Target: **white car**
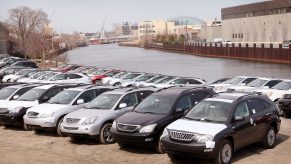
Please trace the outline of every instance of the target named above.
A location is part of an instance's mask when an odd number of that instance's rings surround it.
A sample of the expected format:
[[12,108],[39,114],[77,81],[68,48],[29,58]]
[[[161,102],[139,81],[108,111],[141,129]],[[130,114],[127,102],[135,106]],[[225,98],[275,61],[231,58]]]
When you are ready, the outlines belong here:
[[139,78],[140,77],[144,75],[144,73],[131,73],[127,74],[127,75],[120,78],[114,78],[109,81],[109,85],[115,86],[119,86],[123,83],[131,81],[135,81],[134,80]]
[[161,75],[157,75],[145,81],[139,81],[135,82],[135,85],[133,86],[140,87],[144,87],[148,85],[148,84],[152,84],[152,85],[156,82],[165,78],[165,76]]
[[252,81],[258,78],[254,77],[242,76],[237,76],[237,77],[231,79],[219,84],[214,84],[209,86],[214,87],[214,91],[218,93],[220,92],[224,92],[228,90],[229,87],[238,86],[244,86],[251,82]]
[[111,79],[119,78],[123,78],[121,77],[128,75],[126,74],[130,74],[127,72],[121,72],[111,77],[105,77],[101,79],[101,84],[105,84],[103,85],[109,84],[109,81],[113,80]]
[[62,135],[60,128],[60,124],[62,123],[63,117],[69,113],[77,110],[83,107],[97,96],[102,93],[113,88],[111,87],[98,87],[90,85],[78,87],[74,88],[66,89],[50,99],[47,103],[40,104],[27,110],[27,111],[23,118],[25,124],[33,129],[38,133],[42,132],[44,130],[56,130],[58,135]]
[[269,89],[259,89],[254,91],[257,92],[258,92],[266,94],[272,101],[277,102],[280,98],[284,97],[282,96],[291,92],[291,80],[283,80],[283,81],[279,83],[273,87]]
[[148,80],[154,78],[152,77],[156,77],[156,75],[152,74],[144,74],[143,76],[139,76],[139,77],[134,79],[130,81],[126,81],[121,83],[122,88],[123,87],[127,87],[136,86],[137,83],[144,82]]
[[179,85],[192,86],[194,86],[206,84],[207,83],[203,80],[198,78],[188,78],[178,77],[176,78],[175,78],[164,83],[155,84],[154,87],[161,88],[166,88]]
[[24,69],[20,71],[15,74],[13,74],[7,75],[3,77],[2,82],[14,82],[18,79],[26,75],[31,72],[35,72],[38,70],[34,69]]
[[39,81],[42,83],[71,83],[88,84],[92,84],[91,78],[88,76],[82,73],[60,73],[58,74],[57,74],[51,77],[51,78],[47,80]]
[[50,72],[46,71],[40,71],[38,72],[37,72],[31,76],[29,77],[24,77],[17,80],[17,82],[24,83],[31,83],[31,81],[33,81],[43,75]]
[[144,83],[143,82],[142,87],[152,87],[156,85],[156,84],[160,84],[165,83],[173,79],[178,78],[176,77],[171,76],[168,76],[164,77],[160,79],[154,81],[150,81],[146,83]]
[[278,79],[267,78],[261,77],[263,78],[259,78],[251,82],[245,86],[237,86],[229,87],[228,90],[229,91],[233,92],[231,91],[247,92],[251,92],[257,89],[259,89],[263,88],[267,89],[271,88],[281,82],[283,81]]

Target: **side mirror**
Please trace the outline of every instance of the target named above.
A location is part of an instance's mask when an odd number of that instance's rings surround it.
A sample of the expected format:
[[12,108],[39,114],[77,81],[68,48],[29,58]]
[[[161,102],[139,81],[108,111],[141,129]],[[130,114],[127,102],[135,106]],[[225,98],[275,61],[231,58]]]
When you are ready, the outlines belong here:
[[234,118],[235,123],[236,122],[240,122],[245,120],[245,117],[243,116],[238,116]]
[[21,96],[19,95],[14,95],[12,99],[15,100],[19,98]]
[[126,103],[122,103],[119,105],[119,109],[122,109],[127,107],[127,104]]
[[180,114],[184,112],[185,111],[181,108],[177,108],[175,111],[176,114]]
[[269,86],[265,86],[262,88],[266,89],[269,89]]
[[78,99],[76,103],[78,104],[76,105],[84,104],[85,103],[83,99]]
[[244,83],[242,83],[241,86],[246,86],[246,84]]

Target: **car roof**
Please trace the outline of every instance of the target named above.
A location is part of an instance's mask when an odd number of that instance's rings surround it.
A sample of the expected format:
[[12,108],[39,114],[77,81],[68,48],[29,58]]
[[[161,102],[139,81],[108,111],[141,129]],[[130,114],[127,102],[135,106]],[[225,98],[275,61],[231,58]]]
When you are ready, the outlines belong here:
[[106,93],[115,94],[124,94],[132,92],[143,91],[145,91],[150,90],[154,92],[159,90],[160,89],[151,87],[141,88],[136,88],[131,87],[127,88],[121,88],[106,92]]
[[67,89],[67,90],[82,91],[92,89],[108,89],[106,88],[113,89],[117,87],[109,86],[103,86],[89,85],[83,85],[85,86],[81,86]]
[[18,89],[26,87],[37,87],[42,85],[40,84],[16,84],[18,85],[13,85],[6,87],[9,88],[17,88]]
[[211,87],[199,86],[173,86],[175,87],[165,88],[159,90],[155,93],[153,94],[166,95],[179,95],[183,93],[183,92],[195,90],[200,89],[212,89]]
[[211,96],[210,98],[213,98],[223,100],[229,100],[234,101],[239,99],[243,97],[250,96],[259,96],[263,94],[251,92],[222,92],[224,93],[219,93]]

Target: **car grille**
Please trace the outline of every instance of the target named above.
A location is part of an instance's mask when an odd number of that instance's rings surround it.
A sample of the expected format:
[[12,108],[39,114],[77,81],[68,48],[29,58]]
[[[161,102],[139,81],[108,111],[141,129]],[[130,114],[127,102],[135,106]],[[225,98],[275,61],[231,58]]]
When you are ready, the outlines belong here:
[[8,109],[6,108],[0,108],[0,113],[7,113],[8,111]]
[[198,134],[185,132],[173,131],[174,130],[170,131],[170,138],[177,141],[186,142],[192,142],[193,140],[197,140],[197,135]]
[[81,119],[70,118],[66,118],[66,122],[70,124],[74,124],[79,122],[80,120]]
[[117,128],[119,131],[129,132],[133,132],[137,130],[140,126],[138,125],[131,125],[118,123]]
[[36,118],[39,114],[40,113],[34,112],[28,112],[27,115],[29,118]]

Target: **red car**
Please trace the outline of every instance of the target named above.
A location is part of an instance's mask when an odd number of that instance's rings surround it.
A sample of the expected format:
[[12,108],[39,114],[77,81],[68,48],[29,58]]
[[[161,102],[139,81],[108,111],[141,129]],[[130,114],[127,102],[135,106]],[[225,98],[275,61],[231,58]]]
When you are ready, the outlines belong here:
[[120,72],[122,71],[119,70],[111,70],[107,71],[101,74],[92,76],[91,79],[93,84],[99,84],[99,82],[100,82],[102,78],[109,77],[111,77],[115,75]]

